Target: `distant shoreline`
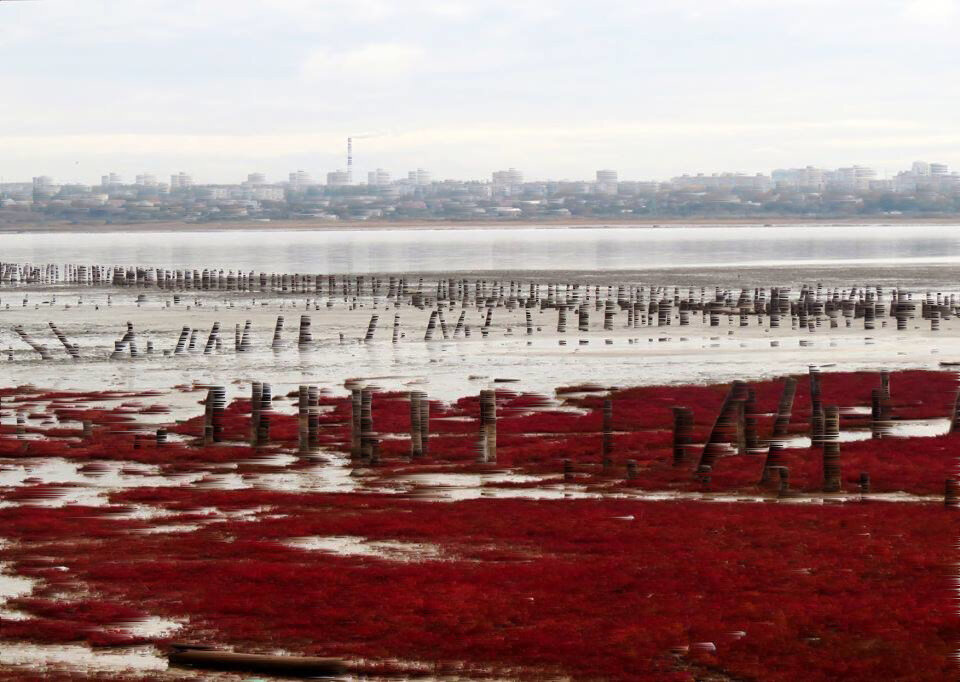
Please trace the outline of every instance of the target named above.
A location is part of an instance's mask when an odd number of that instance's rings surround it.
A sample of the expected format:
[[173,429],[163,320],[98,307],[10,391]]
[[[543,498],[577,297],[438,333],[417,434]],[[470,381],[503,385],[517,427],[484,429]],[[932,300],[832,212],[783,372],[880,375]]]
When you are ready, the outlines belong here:
[[601,220],[589,218],[554,220],[522,220],[487,222],[458,222],[413,220],[405,221],[338,221],[302,219],[267,221],[231,221],[200,223],[169,221],[127,223],[71,223],[63,221],[44,223],[0,224],[0,234],[45,233],[102,233],[169,232],[260,231],[275,229],[279,231],[333,231],[356,230],[372,231],[417,230],[534,229],[579,229],[683,227],[784,227],[914,225],[960,225],[960,215],[951,217],[920,217],[890,216],[838,218],[739,218],[710,219],[706,218],[641,220],[631,219],[611,219]]

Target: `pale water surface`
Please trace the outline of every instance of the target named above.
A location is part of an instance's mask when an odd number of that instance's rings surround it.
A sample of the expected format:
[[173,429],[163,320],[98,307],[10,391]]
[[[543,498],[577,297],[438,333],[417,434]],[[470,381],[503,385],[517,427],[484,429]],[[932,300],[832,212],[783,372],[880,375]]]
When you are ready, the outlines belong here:
[[213,267],[279,272],[354,273],[387,272],[565,271],[606,271],[675,268],[776,267],[872,265],[893,267],[960,264],[960,225],[776,226],[724,226],[619,227],[613,228],[504,227],[475,229],[359,230],[294,231],[278,227],[261,230],[110,233],[20,233],[0,236],[3,261],[46,263],[67,262],[200,268]]

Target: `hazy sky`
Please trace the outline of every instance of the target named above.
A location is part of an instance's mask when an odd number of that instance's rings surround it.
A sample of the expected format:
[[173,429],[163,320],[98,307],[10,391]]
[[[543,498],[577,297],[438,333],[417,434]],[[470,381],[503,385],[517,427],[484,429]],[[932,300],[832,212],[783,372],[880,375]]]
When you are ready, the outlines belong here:
[[920,158],[960,164],[960,0],[684,0],[591,2],[556,0],[39,0],[32,2],[0,2],[0,176],[9,181],[46,173],[61,181],[95,181],[104,172],[168,174],[183,169],[202,182],[235,181],[256,170],[278,180],[300,167],[317,176],[344,165],[346,135],[379,132],[355,143],[357,175],[379,165],[397,174],[422,165],[437,177],[484,178],[494,169],[516,166],[530,178],[583,178],[604,167],[618,169],[624,179],[664,178],[682,172],[765,171],[782,166],[867,164],[891,173]]

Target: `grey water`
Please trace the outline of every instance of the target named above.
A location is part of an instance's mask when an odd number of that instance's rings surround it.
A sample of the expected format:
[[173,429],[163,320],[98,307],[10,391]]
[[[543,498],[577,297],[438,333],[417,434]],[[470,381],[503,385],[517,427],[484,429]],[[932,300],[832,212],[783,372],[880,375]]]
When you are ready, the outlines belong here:
[[588,273],[679,270],[696,274],[703,270],[796,269],[842,273],[847,269],[883,276],[931,271],[938,282],[948,266],[960,264],[960,225],[816,225],[780,226],[692,226],[591,228],[542,226],[430,229],[285,230],[281,227],[253,230],[20,233],[0,235],[0,260],[10,262],[139,265],[178,268],[220,267],[241,270],[335,274],[462,272],[579,272]]

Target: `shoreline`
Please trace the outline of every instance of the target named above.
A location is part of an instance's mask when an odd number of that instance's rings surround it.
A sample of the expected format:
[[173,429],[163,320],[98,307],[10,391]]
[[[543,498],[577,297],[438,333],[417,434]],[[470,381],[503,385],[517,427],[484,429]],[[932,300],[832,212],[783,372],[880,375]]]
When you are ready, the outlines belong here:
[[248,231],[264,231],[268,230],[333,232],[338,231],[441,231],[523,229],[598,229],[635,228],[642,229],[688,227],[806,227],[845,226],[856,227],[906,225],[960,225],[960,216],[940,217],[879,216],[875,218],[807,218],[799,219],[777,218],[725,218],[713,219],[701,218],[683,219],[669,218],[653,220],[615,219],[514,220],[506,221],[455,222],[414,220],[382,222],[360,221],[338,221],[302,219],[267,221],[231,221],[200,223],[169,221],[126,223],[71,223],[64,221],[44,223],[0,224],[0,234],[55,233],[193,232]]

